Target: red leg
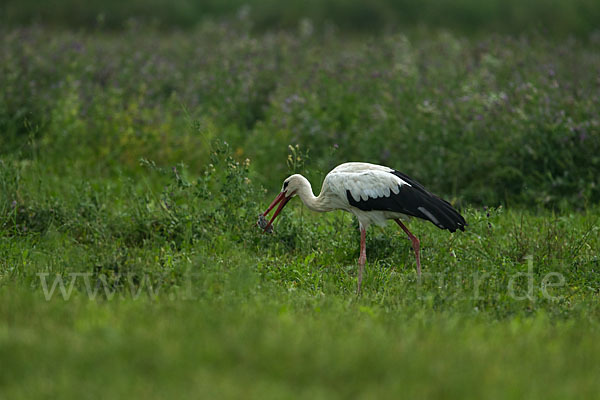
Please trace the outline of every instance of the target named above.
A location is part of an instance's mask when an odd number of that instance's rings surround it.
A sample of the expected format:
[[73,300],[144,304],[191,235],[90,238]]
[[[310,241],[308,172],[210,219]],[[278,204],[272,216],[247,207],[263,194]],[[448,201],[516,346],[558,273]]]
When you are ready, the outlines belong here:
[[366,230],[362,227],[360,228],[361,234],[360,252],[359,261],[359,270],[358,279],[357,294],[360,294],[363,274],[365,264],[366,260]]
[[412,234],[409,230],[398,218],[394,220],[409,237],[412,243],[412,245],[416,258],[418,276],[420,277],[421,275],[420,253],[420,242],[418,238]]

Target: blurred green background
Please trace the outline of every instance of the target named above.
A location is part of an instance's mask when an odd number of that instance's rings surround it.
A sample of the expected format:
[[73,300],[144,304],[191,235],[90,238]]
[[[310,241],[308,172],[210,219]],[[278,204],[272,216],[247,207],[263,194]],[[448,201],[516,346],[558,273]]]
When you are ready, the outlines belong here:
[[92,0],[83,2],[76,0],[4,0],[2,8],[2,19],[10,26],[34,23],[57,26],[91,29],[97,27],[120,29],[132,19],[140,19],[164,28],[192,28],[205,21],[247,15],[251,17],[255,29],[262,31],[283,28],[295,28],[303,18],[308,18],[317,25],[329,24],[349,32],[368,32],[403,29],[418,27],[451,29],[466,33],[495,31],[506,33],[521,33],[536,30],[553,35],[573,35],[584,37],[597,30],[600,19],[600,8],[595,0],[487,0],[483,1],[471,0],[376,0],[370,1],[348,0],[290,0],[283,4],[276,0],[169,0],[126,0]]
[[[287,29],[278,29],[249,15],[202,19],[194,28],[161,30],[155,24],[142,22],[118,23],[118,30],[79,29],[85,19],[74,9],[62,5],[51,10],[71,10],[74,14],[63,19],[41,19],[40,24],[4,29],[1,42],[0,153],[22,158],[45,157],[48,168],[70,168],[81,174],[139,173],[138,158],[145,157],[163,165],[183,162],[198,171],[207,161],[211,141],[217,139],[229,141],[239,162],[250,157],[257,182],[271,187],[289,172],[285,161],[290,143],[310,155],[304,172],[313,180],[322,179],[327,171],[342,161],[357,160],[386,164],[402,170],[462,204],[528,206],[561,209],[582,209],[600,200],[600,186],[597,182],[600,160],[598,67],[600,63],[598,30],[579,38],[558,30],[549,35],[530,18],[528,33],[500,34],[490,25],[487,32],[468,36],[461,30],[444,29],[426,15],[406,31],[341,31],[305,18],[299,9]],[[570,14],[564,11],[552,27],[571,26]],[[114,7],[124,16],[136,9]],[[510,17],[501,28],[512,30]],[[559,2],[567,8],[578,2]],[[539,15],[547,8],[538,4]]]

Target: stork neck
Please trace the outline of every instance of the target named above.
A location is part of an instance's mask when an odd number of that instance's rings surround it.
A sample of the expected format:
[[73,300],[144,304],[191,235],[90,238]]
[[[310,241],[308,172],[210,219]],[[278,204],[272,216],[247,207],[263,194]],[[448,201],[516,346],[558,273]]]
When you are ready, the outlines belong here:
[[310,183],[305,177],[304,182],[298,189],[296,193],[301,200],[310,210],[318,212],[323,212],[330,211],[330,208],[326,207],[323,203],[321,196],[317,197],[314,194]]

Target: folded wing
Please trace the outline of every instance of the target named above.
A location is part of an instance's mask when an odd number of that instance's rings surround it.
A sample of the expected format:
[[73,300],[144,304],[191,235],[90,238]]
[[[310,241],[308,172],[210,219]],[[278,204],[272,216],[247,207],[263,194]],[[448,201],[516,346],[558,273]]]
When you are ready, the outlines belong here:
[[401,172],[390,169],[378,168],[355,172],[342,171],[336,178],[337,183],[343,185],[349,204],[363,211],[387,211],[401,213],[430,221],[438,227],[454,232],[458,229],[463,231],[466,223],[463,217],[454,209],[450,203],[429,192],[419,183]]

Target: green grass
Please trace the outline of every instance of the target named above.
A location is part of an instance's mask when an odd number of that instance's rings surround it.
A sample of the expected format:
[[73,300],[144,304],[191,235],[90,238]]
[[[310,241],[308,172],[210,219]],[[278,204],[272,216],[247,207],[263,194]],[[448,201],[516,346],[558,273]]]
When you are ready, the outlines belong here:
[[[3,30],[0,41],[0,282],[0,398],[384,398],[592,398],[599,392],[600,191],[597,181],[600,144],[597,89],[598,41],[489,34],[471,39],[455,33],[356,35],[275,31],[256,33],[240,21],[226,24],[206,23],[186,34],[132,26],[123,31],[87,33],[41,26]],[[469,224],[467,231],[451,234],[423,221],[412,220],[408,226],[421,239],[424,276],[418,280],[410,242],[394,224],[368,231],[366,272],[361,297],[355,294],[359,236],[356,220],[343,212],[315,215],[294,199],[279,218],[273,235],[264,235],[254,224],[289,173],[306,173],[316,191],[327,170],[338,162],[357,159],[388,164],[415,177],[459,207]]]
[[[295,200],[285,211],[272,236],[262,234],[253,224],[260,205],[252,200],[250,184],[238,196],[249,199],[245,210],[237,211],[219,200],[224,195],[238,202],[227,186],[217,184],[217,172],[191,183],[171,172],[149,169],[135,185],[126,178],[88,183],[71,181],[74,190],[52,198],[54,213],[45,208],[42,194],[28,210],[13,209],[0,236],[1,261],[0,268],[0,357],[4,365],[0,377],[3,394],[9,398],[105,396],[193,397],[392,397],[396,396],[462,398],[558,398],[591,396],[598,391],[598,286],[599,210],[557,215],[547,212],[536,215],[524,210],[466,209],[469,230],[452,235],[426,223],[412,222],[411,227],[422,240],[424,273],[418,281],[409,242],[397,228],[373,229],[368,234],[366,275],[360,298],[355,293],[359,233],[351,216],[340,212],[324,215],[311,214]],[[50,189],[45,182],[29,185],[34,179],[26,174],[18,178],[23,199]],[[58,273],[68,290],[72,273],[88,274],[76,276],[72,291],[63,297],[59,286],[50,292]],[[232,163],[226,175],[235,180],[248,172]],[[208,185],[215,200],[206,199],[199,188]],[[151,189],[158,181],[167,185],[160,190]]]
[[157,398],[168,396],[226,398],[242,397],[259,398],[421,397],[466,398],[563,398],[594,397],[597,392],[598,358],[597,325],[584,318],[557,321],[540,311],[534,317],[495,321],[484,317],[422,309],[417,315],[404,311],[402,307],[387,310],[371,301],[356,301],[327,294],[316,297],[298,291],[291,294],[284,290],[268,289],[235,294],[240,300],[217,299],[182,302],[140,300],[98,303],[82,299],[46,303],[27,293],[2,297],[2,314],[12,322],[1,331],[2,358],[11,368],[2,369],[3,395],[10,398],[127,396]]

